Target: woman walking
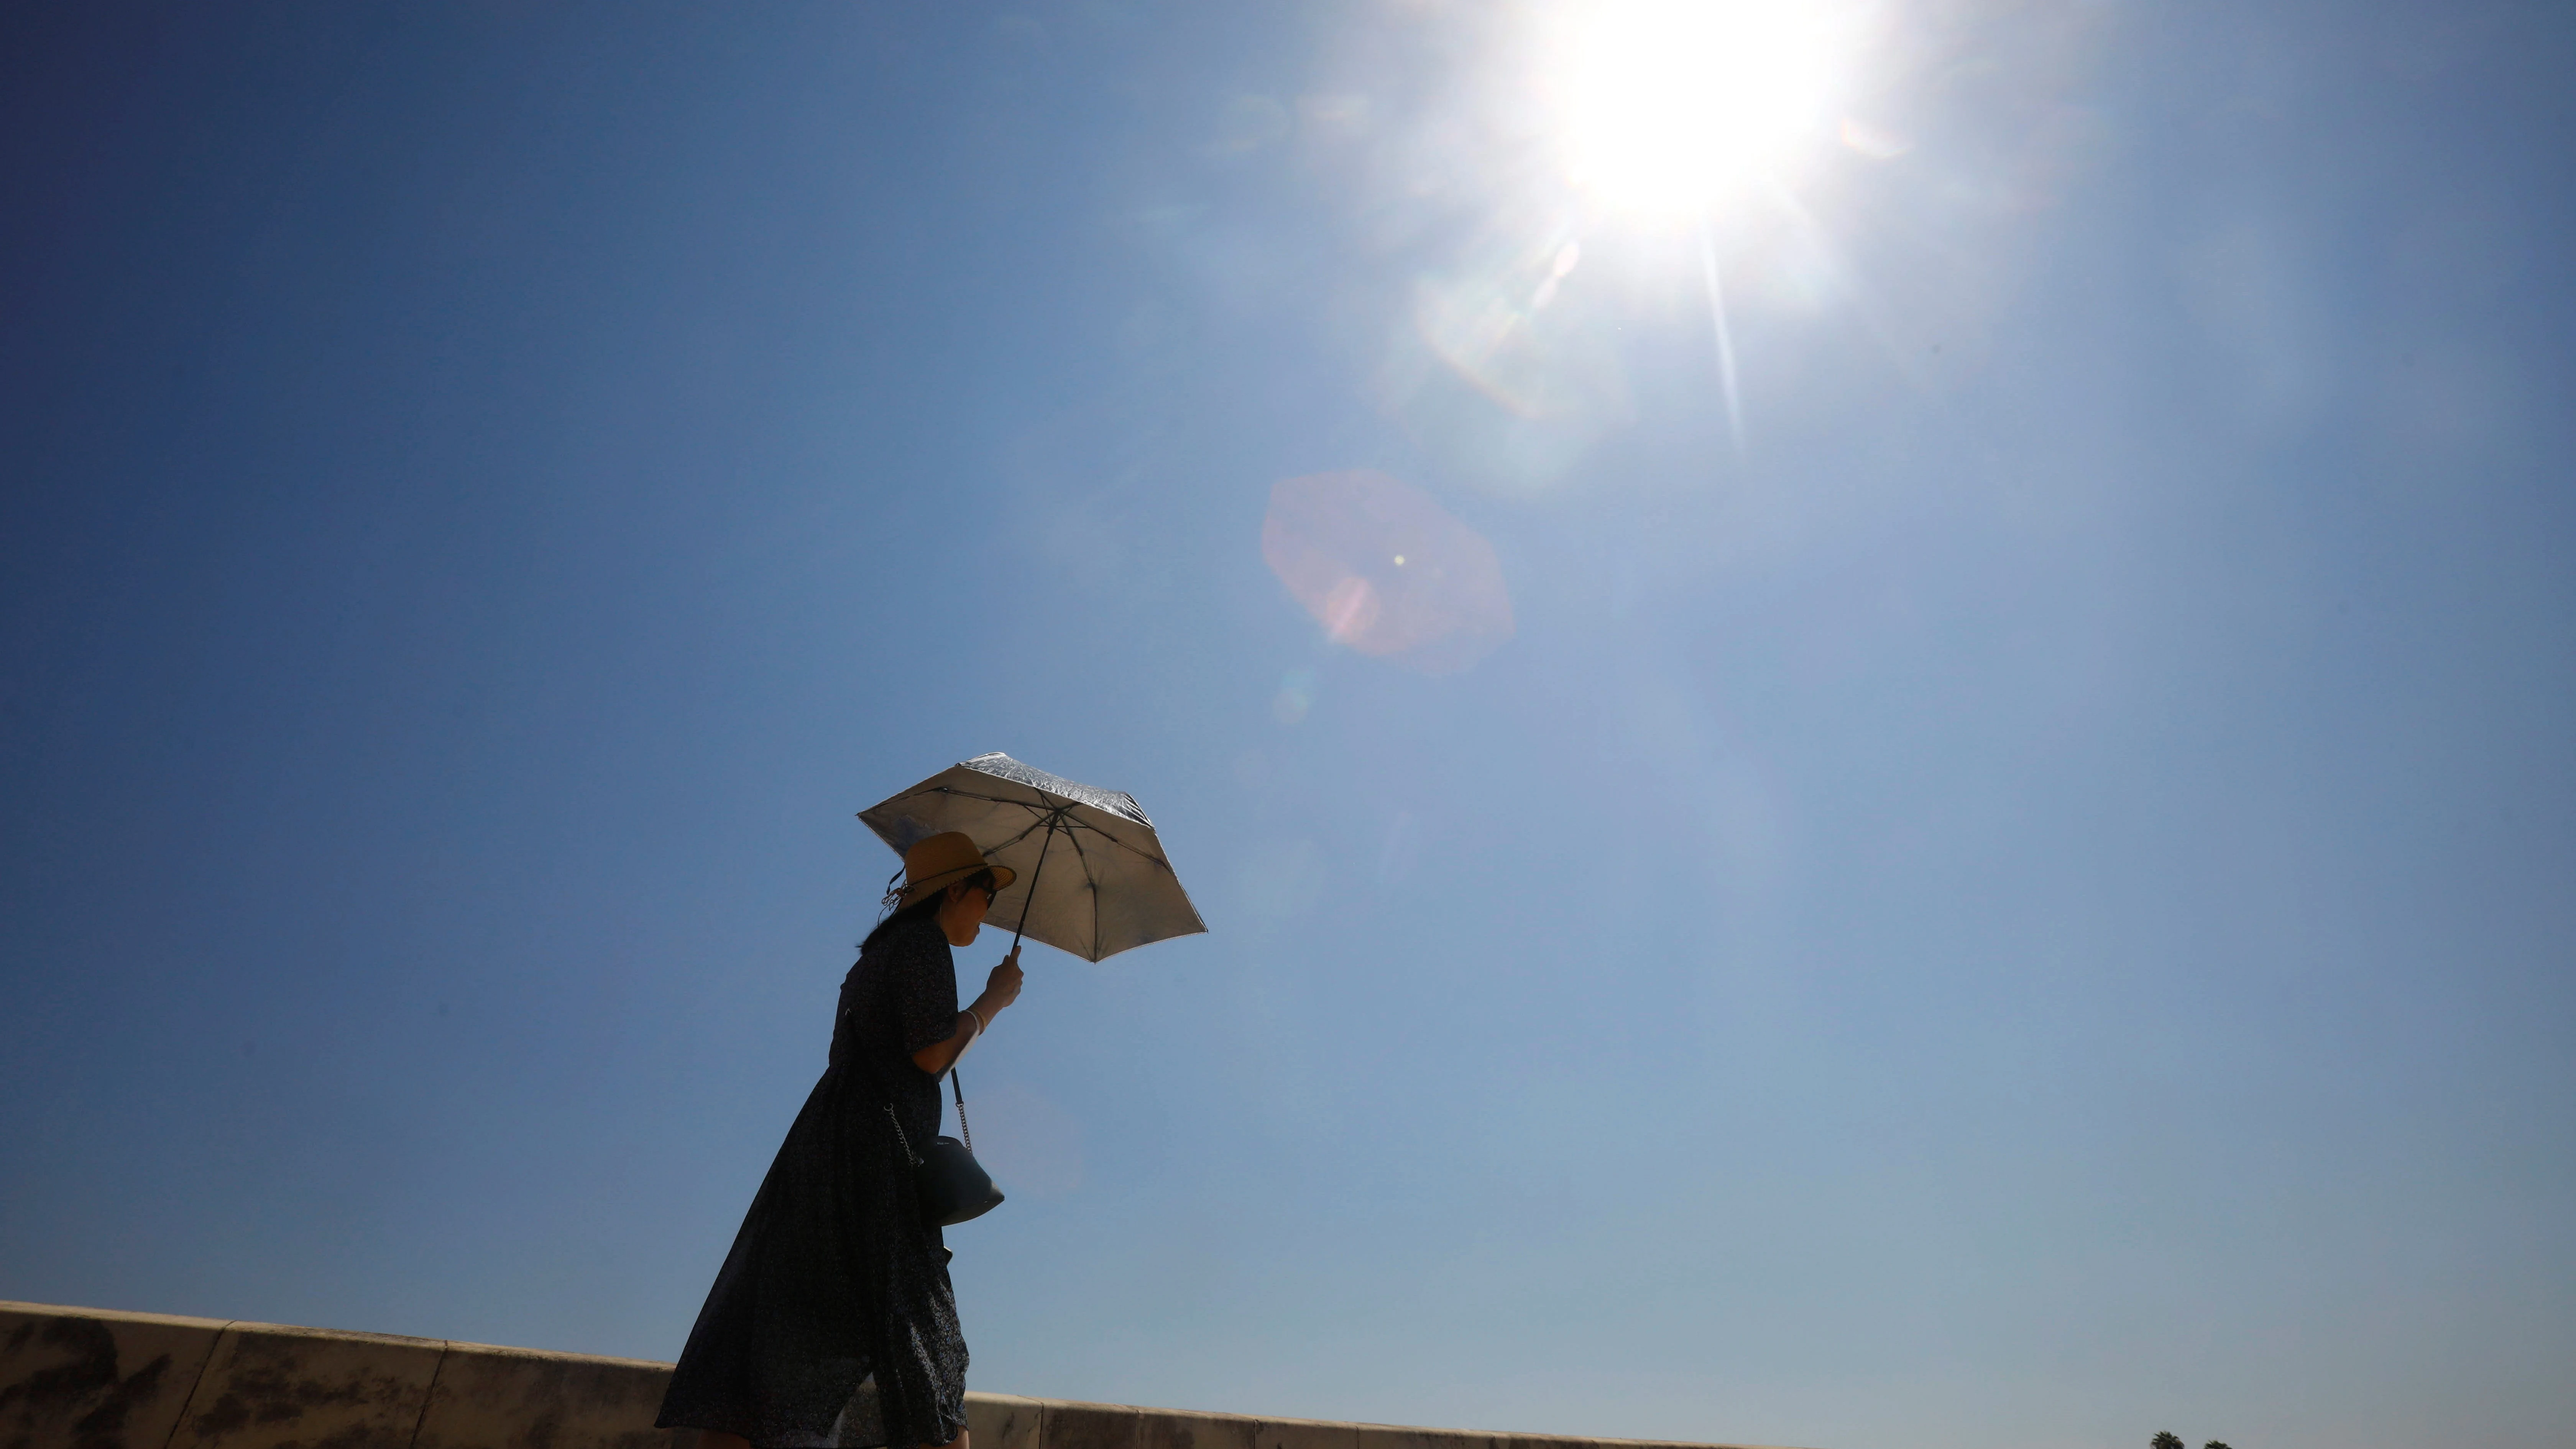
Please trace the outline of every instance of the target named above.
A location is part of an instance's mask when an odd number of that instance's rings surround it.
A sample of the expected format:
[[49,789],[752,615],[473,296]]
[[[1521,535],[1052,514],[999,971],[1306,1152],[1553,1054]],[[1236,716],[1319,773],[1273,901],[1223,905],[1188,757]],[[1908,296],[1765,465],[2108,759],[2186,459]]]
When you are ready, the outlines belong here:
[[[922,840],[905,853],[904,884],[842,985],[827,1067],[788,1133],[692,1329],[656,1425],[701,1429],[701,1449],[967,1448],[964,1382],[967,1360],[940,1230],[920,1214],[907,1143],[925,1147],[937,1137],[941,1111],[938,1079],[1021,989],[1017,947],[991,972],[983,994],[960,1010],[951,948],[973,944],[994,895],[1015,878],[1010,868],[988,864],[967,835],[949,832]],[[878,1422],[844,1422],[856,1388],[873,1375]]]

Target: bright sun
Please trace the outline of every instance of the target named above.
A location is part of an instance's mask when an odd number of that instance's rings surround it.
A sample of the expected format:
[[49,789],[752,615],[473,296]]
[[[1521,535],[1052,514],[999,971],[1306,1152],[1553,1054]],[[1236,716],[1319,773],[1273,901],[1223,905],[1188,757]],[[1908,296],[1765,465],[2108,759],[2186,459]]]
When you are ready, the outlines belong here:
[[1784,0],[1606,0],[1574,9],[1557,48],[1566,164],[1575,183],[1614,209],[1666,214],[1705,212],[1738,188],[1775,168],[1821,119],[1833,78],[1832,30],[1821,4]]

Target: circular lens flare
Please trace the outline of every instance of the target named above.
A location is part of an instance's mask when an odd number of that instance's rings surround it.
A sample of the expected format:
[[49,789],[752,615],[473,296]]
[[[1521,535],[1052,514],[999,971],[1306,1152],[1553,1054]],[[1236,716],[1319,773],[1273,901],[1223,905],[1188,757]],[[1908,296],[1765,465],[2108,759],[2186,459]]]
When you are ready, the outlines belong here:
[[1569,13],[1571,28],[1560,47],[1565,156],[1572,179],[1606,205],[1658,214],[1703,211],[1782,161],[1794,144],[1818,127],[1832,79],[1832,35],[1821,5],[1793,0],[1608,0]]

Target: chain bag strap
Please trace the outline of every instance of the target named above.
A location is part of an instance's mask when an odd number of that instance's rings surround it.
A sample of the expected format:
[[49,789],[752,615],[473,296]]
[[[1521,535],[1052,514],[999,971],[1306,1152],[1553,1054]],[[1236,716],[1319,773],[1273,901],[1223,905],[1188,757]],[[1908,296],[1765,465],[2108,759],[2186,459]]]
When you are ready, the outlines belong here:
[[[966,1138],[966,1150],[974,1153],[974,1127],[966,1127],[966,1088],[958,1084],[958,1074],[955,1067],[948,1067],[948,1090],[958,1094],[958,1134]],[[894,1141],[904,1144],[904,1160],[918,1168],[922,1165],[921,1153],[912,1151],[912,1138],[904,1134],[904,1118],[894,1115],[894,1104],[886,1104],[886,1121],[894,1125]]]
[[[972,1153],[971,1129],[968,1124],[958,1076],[953,1067],[948,1074],[955,1095],[961,1130],[962,1144],[968,1153]],[[899,1142],[903,1147],[908,1162],[916,1166],[921,1165],[922,1159],[910,1149],[908,1135],[904,1133],[894,1107],[889,1102],[885,1109],[894,1126]]]
[[[941,1136],[930,1147],[927,1156],[914,1153],[891,1102],[885,1108],[913,1171],[915,1188],[924,1218],[934,1226],[948,1226],[975,1218],[999,1205],[1005,1198],[972,1155],[970,1134],[963,1140]],[[962,1089],[952,1070],[949,1074],[958,1105],[961,1133],[967,1133]]]

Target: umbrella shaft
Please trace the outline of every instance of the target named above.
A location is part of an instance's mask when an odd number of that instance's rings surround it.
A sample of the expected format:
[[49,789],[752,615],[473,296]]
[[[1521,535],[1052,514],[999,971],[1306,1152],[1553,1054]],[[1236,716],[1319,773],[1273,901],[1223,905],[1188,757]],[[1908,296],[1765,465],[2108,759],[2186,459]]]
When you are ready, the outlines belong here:
[[1046,838],[1042,841],[1041,854],[1031,873],[1029,892],[1023,903],[1023,912],[1014,934],[1012,949],[1017,950],[1030,912],[1033,907],[1045,860],[1052,843],[1052,838],[1056,830],[1056,821],[1051,813]]

